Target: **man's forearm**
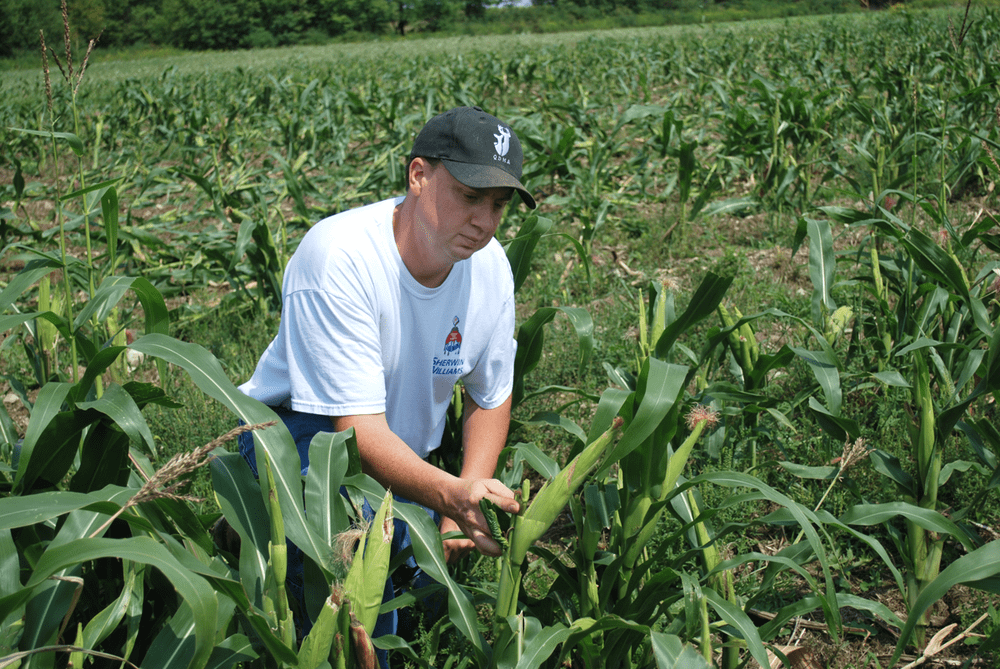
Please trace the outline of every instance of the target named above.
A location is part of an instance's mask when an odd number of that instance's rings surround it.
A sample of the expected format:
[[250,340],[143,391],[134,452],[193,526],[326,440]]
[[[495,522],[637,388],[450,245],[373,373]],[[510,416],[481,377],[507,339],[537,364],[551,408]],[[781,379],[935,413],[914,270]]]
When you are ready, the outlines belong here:
[[354,428],[364,471],[394,494],[433,509],[454,524],[483,552],[490,555],[499,555],[500,548],[493,540],[479,508],[479,500],[486,497],[509,513],[517,513],[519,506],[511,490],[493,478],[498,456],[504,447],[510,416],[510,398],[498,408],[485,410],[470,400],[463,425],[463,464],[461,476],[457,477],[428,463],[415,454],[388,426],[384,414],[333,417],[334,430],[339,431]]
[[497,460],[505,445],[510,422],[511,408],[511,396],[500,405],[492,409],[483,409],[465,394],[465,410],[463,418],[463,460],[460,478],[493,478],[497,465]]
[[394,494],[445,514],[451,498],[450,489],[455,483],[454,477],[421,459],[394,433],[390,430],[383,414],[336,417],[333,420],[335,431],[341,431],[354,427],[363,471]]

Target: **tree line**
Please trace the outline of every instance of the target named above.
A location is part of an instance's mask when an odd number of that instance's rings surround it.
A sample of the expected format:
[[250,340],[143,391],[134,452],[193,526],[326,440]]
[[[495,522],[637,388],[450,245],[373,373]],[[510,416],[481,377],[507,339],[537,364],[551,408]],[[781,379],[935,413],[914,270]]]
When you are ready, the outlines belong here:
[[[304,0],[82,0],[69,0],[68,12],[74,38],[85,41],[100,36],[100,47],[126,47],[136,45],[164,45],[193,50],[256,48],[322,42],[351,35],[408,34],[414,32],[447,32],[517,16],[514,27],[532,29],[523,17],[545,15],[550,25],[605,18],[629,25],[629,15],[661,14],[668,23],[670,14],[697,11],[719,6],[751,8],[767,5],[771,14],[775,5],[786,5],[797,14],[835,12],[858,7],[858,0],[519,0]],[[0,0],[0,58],[39,48],[39,30],[43,30],[50,45],[62,42],[61,0]]]

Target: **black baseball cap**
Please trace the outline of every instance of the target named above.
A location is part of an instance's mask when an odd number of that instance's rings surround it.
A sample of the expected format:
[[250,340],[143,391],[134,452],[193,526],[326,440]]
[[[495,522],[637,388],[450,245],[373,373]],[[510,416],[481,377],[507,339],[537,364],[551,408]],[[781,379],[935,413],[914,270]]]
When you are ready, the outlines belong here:
[[436,116],[427,122],[416,138],[409,159],[417,157],[439,159],[454,178],[470,188],[510,187],[516,190],[525,204],[532,209],[536,207],[535,199],[521,183],[523,155],[520,142],[510,126],[477,107],[457,107]]

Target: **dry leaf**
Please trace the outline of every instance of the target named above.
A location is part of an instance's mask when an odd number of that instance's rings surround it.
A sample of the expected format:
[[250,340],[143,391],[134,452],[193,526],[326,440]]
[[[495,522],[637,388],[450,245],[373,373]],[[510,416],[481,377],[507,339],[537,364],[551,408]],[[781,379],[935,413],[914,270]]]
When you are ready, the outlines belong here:
[[[799,646],[777,646],[775,647],[789,659],[791,669],[825,669],[819,661],[817,657],[807,648]],[[769,658],[769,669],[784,669],[785,666],[780,658],[768,649],[767,653]]]

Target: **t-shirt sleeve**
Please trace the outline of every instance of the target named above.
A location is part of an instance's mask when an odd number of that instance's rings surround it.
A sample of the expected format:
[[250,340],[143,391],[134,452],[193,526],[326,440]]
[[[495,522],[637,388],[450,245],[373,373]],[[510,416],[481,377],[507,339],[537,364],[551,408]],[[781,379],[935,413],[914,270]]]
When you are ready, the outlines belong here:
[[472,399],[481,407],[487,409],[495,408],[503,403],[511,393],[513,388],[513,377],[516,342],[514,338],[514,298],[511,294],[500,309],[489,343],[470,373],[463,378],[463,384]]
[[324,415],[347,415],[361,413],[379,413],[385,411],[386,395],[378,317],[371,302],[360,295],[335,294],[319,290],[302,290],[286,295],[282,317],[292,336],[287,337],[291,401],[293,410]]

